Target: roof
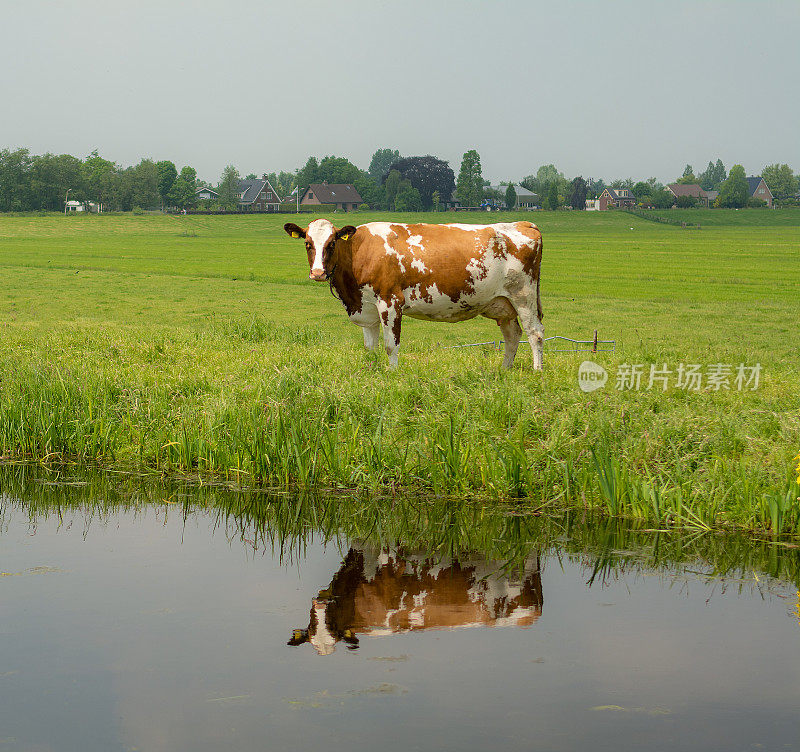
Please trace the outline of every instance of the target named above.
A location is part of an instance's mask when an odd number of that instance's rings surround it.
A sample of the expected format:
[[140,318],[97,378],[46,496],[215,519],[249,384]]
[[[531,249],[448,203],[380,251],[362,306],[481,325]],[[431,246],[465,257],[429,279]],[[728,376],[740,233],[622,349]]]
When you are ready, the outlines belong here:
[[196,195],[202,192],[206,191],[216,196],[220,195],[214,189],[207,187],[198,187],[195,191]]
[[[604,188],[604,192],[608,192],[613,200],[628,201],[635,201],[635,197],[631,194],[624,196],[619,195],[615,189],[608,187]],[[628,189],[619,189],[622,190],[630,190]]]
[[308,190],[312,191],[321,203],[363,203],[363,200],[352,184],[339,184],[315,183],[309,185]]
[[[538,198],[538,194],[532,192],[520,185],[514,185],[514,189],[518,198]],[[490,185],[489,188],[503,193],[508,189],[508,185]]]
[[[746,179],[748,183],[749,189],[749,196],[752,197],[763,179],[760,175],[755,177],[747,177]],[[764,183],[771,196],[771,192],[765,181]]]
[[706,192],[702,189],[700,185],[694,184],[684,184],[674,183],[667,186],[667,187],[676,197],[683,196],[690,196],[696,198],[706,198],[707,196]]
[[254,202],[268,181],[264,179],[240,179],[238,182],[238,190],[240,194],[243,194],[238,203],[249,204]]

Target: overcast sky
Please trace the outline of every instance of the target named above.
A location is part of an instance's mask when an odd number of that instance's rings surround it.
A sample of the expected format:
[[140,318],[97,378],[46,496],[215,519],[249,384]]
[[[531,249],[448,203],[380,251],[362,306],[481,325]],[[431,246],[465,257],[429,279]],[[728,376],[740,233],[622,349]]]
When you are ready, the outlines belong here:
[[748,175],[779,161],[800,169],[800,2],[690,1],[580,2],[396,0],[295,0],[235,2],[195,0],[0,0],[0,148],[28,147],[32,151],[86,155],[93,149],[125,166],[146,157],[193,165],[201,177],[216,182],[225,164],[232,163],[244,174],[297,169],[311,155],[341,154],[365,169],[375,148],[396,147],[405,156],[432,154],[448,160],[457,174],[463,152],[478,149],[486,178],[516,180],[551,162],[569,176],[675,179],[688,161],[700,172],[710,159],[743,164]]

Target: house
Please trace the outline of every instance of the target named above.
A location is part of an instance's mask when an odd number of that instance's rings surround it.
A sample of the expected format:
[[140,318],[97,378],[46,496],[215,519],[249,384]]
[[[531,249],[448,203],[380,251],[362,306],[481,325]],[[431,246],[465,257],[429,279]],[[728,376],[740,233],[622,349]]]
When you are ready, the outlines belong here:
[[241,179],[238,184],[239,196],[239,209],[243,211],[262,212],[278,212],[282,201],[266,177],[260,179]]
[[623,188],[614,189],[612,188],[606,188],[597,199],[598,203],[598,210],[605,210],[609,208],[629,208],[635,206],[636,202],[636,198],[629,189]]
[[773,196],[769,188],[761,176],[755,177],[747,177],[746,179],[748,183],[749,191],[749,197],[759,199],[765,202],[767,206],[771,208],[773,205]]
[[350,184],[330,184],[324,182],[310,184],[301,198],[300,204],[305,206],[325,204],[335,205],[335,211],[349,211],[357,209],[364,203],[354,186]]
[[87,202],[75,200],[67,200],[65,206],[65,213],[76,213],[80,212],[97,213],[102,213],[102,205],[98,203],[89,201]]
[[219,198],[219,194],[211,188],[203,187],[198,187],[195,192],[195,196],[196,200],[216,200]]
[[705,206],[709,206],[709,197],[707,192],[702,189],[700,185],[694,184],[684,184],[675,183],[666,185],[666,188],[676,199],[683,196],[695,198],[699,205]]
[[[276,212],[280,210],[281,199],[266,177],[259,179],[239,179],[237,188],[239,197],[238,206],[239,211],[256,212]],[[219,200],[219,193],[211,188],[202,187],[196,189],[194,197],[198,200],[215,201]]]
[[[538,195],[519,185],[515,185],[514,188],[517,197],[514,210],[532,210],[537,208],[539,203],[539,199]],[[505,196],[508,185],[492,185],[488,187],[489,190],[498,192],[502,195],[500,199],[490,198],[486,200],[486,204],[493,208],[502,209],[506,209]]]

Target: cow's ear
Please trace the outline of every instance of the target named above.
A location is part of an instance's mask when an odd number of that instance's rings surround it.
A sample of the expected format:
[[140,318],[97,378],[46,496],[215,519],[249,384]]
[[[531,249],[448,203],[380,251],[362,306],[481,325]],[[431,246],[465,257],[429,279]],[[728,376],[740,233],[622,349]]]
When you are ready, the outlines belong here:
[[297,646],[303,644],[309,640],[308,631],[304,629],[294,629],[291,638],[287,643],[287,645],[292,646]]
[[293,223],[286,223],[284,226],[284,230],[293,238],[305,238],[306,234],[305,230]]
[[356,232],[356,228],[352,225],[348,225],[340,229],[336,233],[336,239],[347,240]]

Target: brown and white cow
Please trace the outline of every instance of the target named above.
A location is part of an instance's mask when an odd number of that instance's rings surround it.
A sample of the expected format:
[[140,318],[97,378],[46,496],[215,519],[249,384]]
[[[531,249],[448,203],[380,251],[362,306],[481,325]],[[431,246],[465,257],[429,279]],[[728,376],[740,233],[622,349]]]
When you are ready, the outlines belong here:
[[290,236],[305,239],[312,281],[329,281],[332,291],[342,300],[351,321],[362,327],[366,349],[377,350],[381,323],[390,366],[397,367],[402,316],[431,321],[458,322],[482,315],[498,322],[505,342],[503,366],[512,366],[521,336],[520,321],[532,347],[534,369],[541,369],[543,357],[543,330],[539,286],[542,245],[541,233],[535,225],[526,221],[488,225],[452,224],[443,225],[376,222],[336,229],[327,219],[316,219],[305,230],[291,222],[283,227]]
[[375,637],[420,630],[510,626],[525,627],[533,625],[542,613],[542,584],[538,557],[530,558],[519,571],[509,573],[479,557],[462,560],[434,560],[429,555],[400,551],[351,549],[329,585],[313,599],[309,627],[295,629],[288,643],[291,647],[310,642],[320,655],[333,653],[337,642],[343,641],[350,650],[358,647],[360,633]]

